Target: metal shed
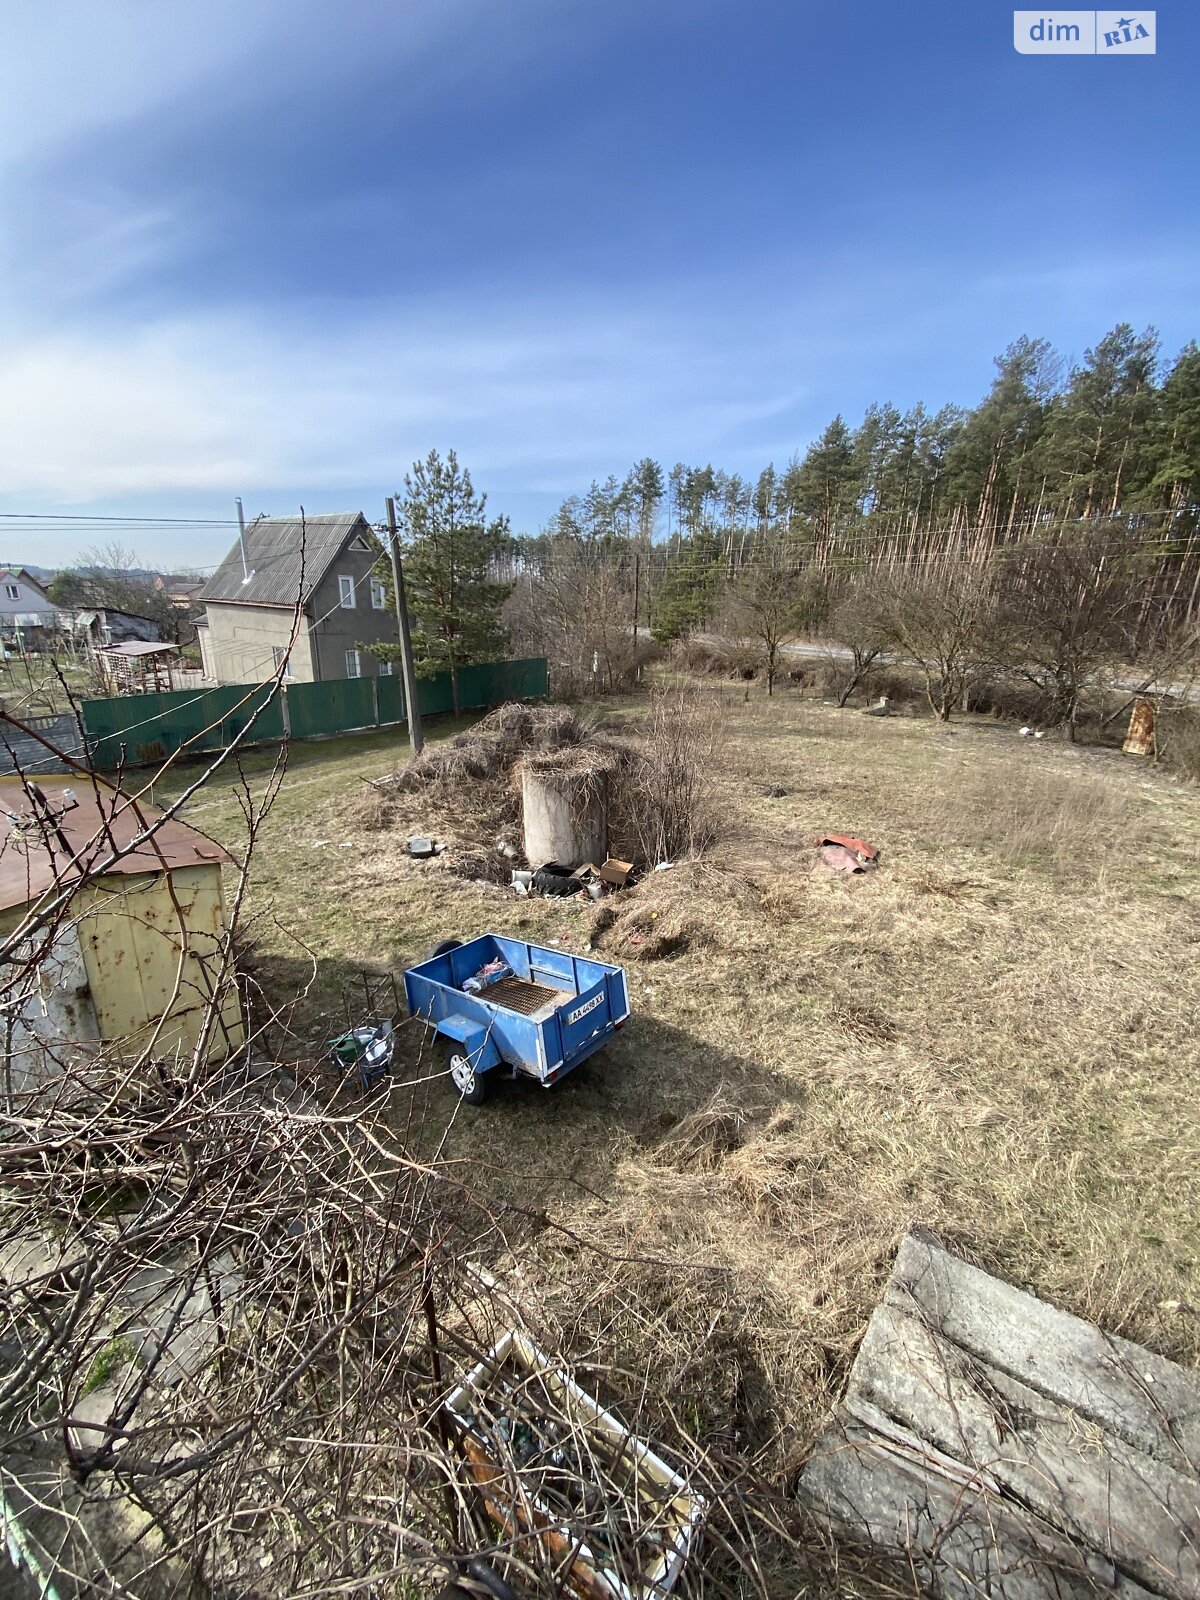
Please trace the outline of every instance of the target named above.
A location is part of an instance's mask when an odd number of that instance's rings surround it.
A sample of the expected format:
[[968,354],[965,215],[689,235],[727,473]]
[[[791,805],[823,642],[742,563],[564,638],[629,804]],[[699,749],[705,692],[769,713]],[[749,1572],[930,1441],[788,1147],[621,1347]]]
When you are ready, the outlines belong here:
[[100,781],[81,776],[70,788],[60,778],[38,782],[0,778],[0,936],[9,952],[0,1008],[6,1019],[4,1039],[5,1089],[33,1088],[81,1056],[109,1045],[131,1060],[145,1052],[155,1061],[190,1060],[202,1042],[206,1059],[218,1059],[244,1042],[244,1028],[226,933],[221,867],[231,859],[222,847],[193,828]]

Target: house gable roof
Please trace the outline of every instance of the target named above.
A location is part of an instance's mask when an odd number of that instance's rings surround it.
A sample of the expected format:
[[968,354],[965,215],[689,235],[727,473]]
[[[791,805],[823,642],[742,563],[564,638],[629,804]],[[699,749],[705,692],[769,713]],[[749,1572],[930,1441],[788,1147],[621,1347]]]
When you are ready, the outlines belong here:
[[50,604],[44,583],[31,575],[27,570],[23,568],[0,568],[0,581],[13,581],[23,583],[36,592],[38,596],[45,600]]
[[252,575],[245,583],[240,547],[237,541],[199,595],[199,601],[294,607],[298,594],[305,605],[353,534],[362,537],[369,547],[370,528],[361,512],[306,517],[302,526],[300,518],[257,519],[245,529],[247,562]]

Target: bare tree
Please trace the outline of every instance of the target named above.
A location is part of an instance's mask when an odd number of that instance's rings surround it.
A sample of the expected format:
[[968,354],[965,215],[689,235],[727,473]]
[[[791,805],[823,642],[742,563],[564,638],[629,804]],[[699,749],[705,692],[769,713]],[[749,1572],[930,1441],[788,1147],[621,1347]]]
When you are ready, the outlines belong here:
[[949,721],[953,709],[962,703],[971,669],[982,653],[995,612],[994,592],[988,571],[973,567],[947,571],[908,570],[888,579],[881,589],[881,619],[888,641],[918,668],[923,678],[928,703],[939,721]]
[[825,630],[831,641],[842,648],[844,655],[828,649],[826,658],[837,685],[837,706],[844,707],[886,648],[889,636],[885,606],[886,590],[881,579],[873,573],[865,573],[854,578],[833,605]]
[[1049,727],[1061,727],[1073,741],[1082,694],[1103,672],[1130,658],[1145,579],[1144,563],[1111,529],[1097,528],[1011,549],[998,560],[999,606],[993,654],[999,662],[1038,690],[1043,704],[1042,718]]
[[760,649],[761,663],[766,675],[769,697],[777,676],[781,649],[819,619],[824,603],[824,587],[807,577],[782,546],[776,545],[765,551],[731,588],[718,619],[722,631],[737,639],[753,639]]
[[142,569],[136,552],[117,541],[82,552],[75,566],[58,574],[50,587],[49,595],[56,605],[72,610],[107,608],[150,619],[158,624],[162,639],[177,643],[188,618],[171,601],[165,589],[156,588],[152,577]]
[[516,649],[549,657],[556,693],[567,697],[597,693],[608,694],[633,688],[651,651],[633,630],[635,593],[630,565],[603,548],[594,548],[579,541],[558,539],[538,573],[527,572],[517,579],[502,615]]

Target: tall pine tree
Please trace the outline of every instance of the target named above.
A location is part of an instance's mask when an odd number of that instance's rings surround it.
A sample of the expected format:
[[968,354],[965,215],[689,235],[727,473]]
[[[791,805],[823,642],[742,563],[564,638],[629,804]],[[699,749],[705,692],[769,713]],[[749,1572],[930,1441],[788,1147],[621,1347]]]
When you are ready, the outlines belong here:
[[461,468],[452,449],[444,462],[435,449],[407,474],[398,510],[407,545],[404,558],[407,597],[414,620],[413,641],[418,670],[423,676],[448,671],[451,678],[454,714],[461,715],[458,669],[472,662],[492,659],[504,649],[505,637],[498,613],[512,586],[495,582],[491,569],[510,544],[507,517],[486,521],[486,495],[476,495],[468,470]]

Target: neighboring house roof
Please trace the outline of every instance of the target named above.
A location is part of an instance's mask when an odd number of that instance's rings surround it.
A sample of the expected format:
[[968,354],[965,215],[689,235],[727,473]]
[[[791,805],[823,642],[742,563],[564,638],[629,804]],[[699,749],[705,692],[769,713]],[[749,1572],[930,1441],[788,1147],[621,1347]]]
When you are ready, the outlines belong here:
[[140,614],[127,612],[115,607],[101,607],[91,610],[74,612],[74,627],[89,629],[101,619],[123,618],[128,621],[141,622],[157,629],[159,625],[156,619],[146,617]]
[[52,607],[53,603],[49,601],[44,584],[30,574],[23,568],[0,568],[0,582],[8,580],[22,583],[36,591],[39,596],[47,601],[47,605]]
[[120,617],[130,621],[144,622],[155,627],[159,626],[157,619],[148,617],[143,614],[132,612],[113,606],[104,606],[99,608],[99,615],[106,618]]
[[18,777],[0,778],[0,911],[35,900],[58,883],[68,884],[82,877],[85,871],[101,869],[101,875],[150,873],[207,862],[223,863],[231,859],[220,845],[186,824],[173,819],[163,822],[150,841],[108,863],[115,843],[118,851],[125,850],[145,827],[163,815],[159,809],[139,801],[136,812],[128,797],[82,773],[74,790],[75,805],[68,809],[60,779],[38,785],[47,805],[44,813]]
[[206,580],[185,576],[165,574],[155,576],[154,585],[156,591],[166,593],[169,598],[189,598],[196,595],[204,588]]
[[370,528],[361,512],[306,517],[303,526],[299,518],[258,519],[246,528],[245,536],[247,563],[252,577],[245,583],[240,545],[237,541],[198,597],[204,602],[294,607],[298,596],[305,605],[356,530],[369,539]]

